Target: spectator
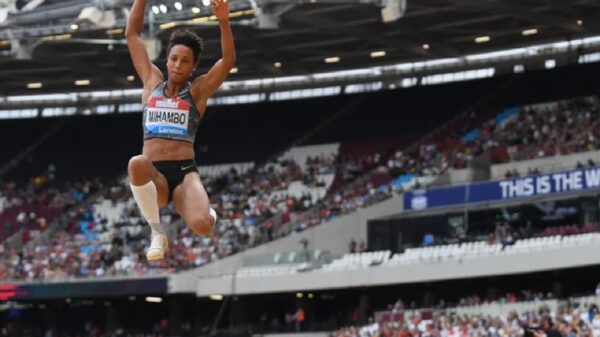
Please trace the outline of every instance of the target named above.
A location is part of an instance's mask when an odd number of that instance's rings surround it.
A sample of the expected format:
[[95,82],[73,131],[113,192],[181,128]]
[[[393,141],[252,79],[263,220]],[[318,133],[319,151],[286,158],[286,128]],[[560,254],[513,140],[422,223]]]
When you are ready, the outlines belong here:
[[266,225],[267,233],[268,240],[269,242],[273,240],[273,228],[274,226],[272,221],[270,220],[269,220]]
[[358,247],[358,253],[363,253],[367,251],[367,248],[365,240],[361,240],[361,241]]
[[554,327],[551,317],[547,316],[543,316],[541,320],[541,329],[537,330],[533,333],[535,337],[563,337],[559,331]]
[[352,238],[349,244],[349,253],[356,253],[357,243],[353,238]]
[[[304,309],[300,306],[297,310],[295,314],[296,330],[296,332],[299,332],[304,330],[305,313]],[[554,336],[549,336],[552,337]]]

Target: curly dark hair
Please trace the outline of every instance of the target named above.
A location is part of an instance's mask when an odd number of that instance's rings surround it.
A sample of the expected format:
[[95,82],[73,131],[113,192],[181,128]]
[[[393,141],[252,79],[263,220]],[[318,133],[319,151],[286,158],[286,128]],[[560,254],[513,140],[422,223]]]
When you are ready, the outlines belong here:
[[194,62],[196,65],[199,61],[200,55],[203,50],[203,43],[202,39],[197,34],[190,30],[186,29],[179,29],[181,30],[176,30],[171,34],[167,51],[167,55],[170,54],[171,49],[176,45],[183,45],[188,47],[193,50]]

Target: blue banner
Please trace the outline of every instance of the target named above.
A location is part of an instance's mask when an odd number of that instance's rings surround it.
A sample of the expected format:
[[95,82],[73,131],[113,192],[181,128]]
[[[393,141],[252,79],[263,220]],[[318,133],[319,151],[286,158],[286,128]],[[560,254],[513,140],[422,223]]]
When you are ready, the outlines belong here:
[[555,194],[559,193],[580,191],[600,188],[600,167],[589,168],[534,176],[473,184],[413,191],[404,193],[404,209],[409,210],[416,210],[473,203],[507,200]]

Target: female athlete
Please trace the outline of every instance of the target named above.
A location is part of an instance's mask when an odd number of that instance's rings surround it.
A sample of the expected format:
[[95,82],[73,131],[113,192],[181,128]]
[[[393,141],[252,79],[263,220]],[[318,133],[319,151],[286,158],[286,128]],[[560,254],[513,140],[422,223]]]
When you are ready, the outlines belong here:
[[166,80],[161,72],[150,60],[141,36],[147,0],[135,0],[132,6],[125,33],[131,57],[138,75],[143,83],[142,103],[144,104],[143,123],[144,142],[142,154],[131,158],[128,167],[128,172],[132,193],[143,216],[152,228],[151,244],[146,255],[148,260],[161,260],[168,248],[168,241],[165,231],[160,222],[159,209],[165,206],[171,201],[190,229],[200,236],[208,236],[217,220],[216,212],[210,207],[209,199],[200,179],[195,161],[194,142],[199,122],[206,110],[208,98],[216,91],[225,80],[236,61],[236,55],[232,33],[229,23],[229,8],[227,0],[211,0],[212,8],[220,26],[222,56],[207,73],[192,80],[190,78],[197,66],[202,48],[202,40],[194,33],[188,30],[179,30],[172,33],[167,52],[167,67]]

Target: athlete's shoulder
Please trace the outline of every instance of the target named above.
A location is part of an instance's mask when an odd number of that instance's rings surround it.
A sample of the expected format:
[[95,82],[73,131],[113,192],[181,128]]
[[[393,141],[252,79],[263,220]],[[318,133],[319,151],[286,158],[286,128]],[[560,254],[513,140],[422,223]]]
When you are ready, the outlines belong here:
[[195,78],[192,82],[190,88],[190,92],[194,94],[195,95],[202,96],[203,91],[204,91],[208,81],[207,78],[207,74],[203,74]]

